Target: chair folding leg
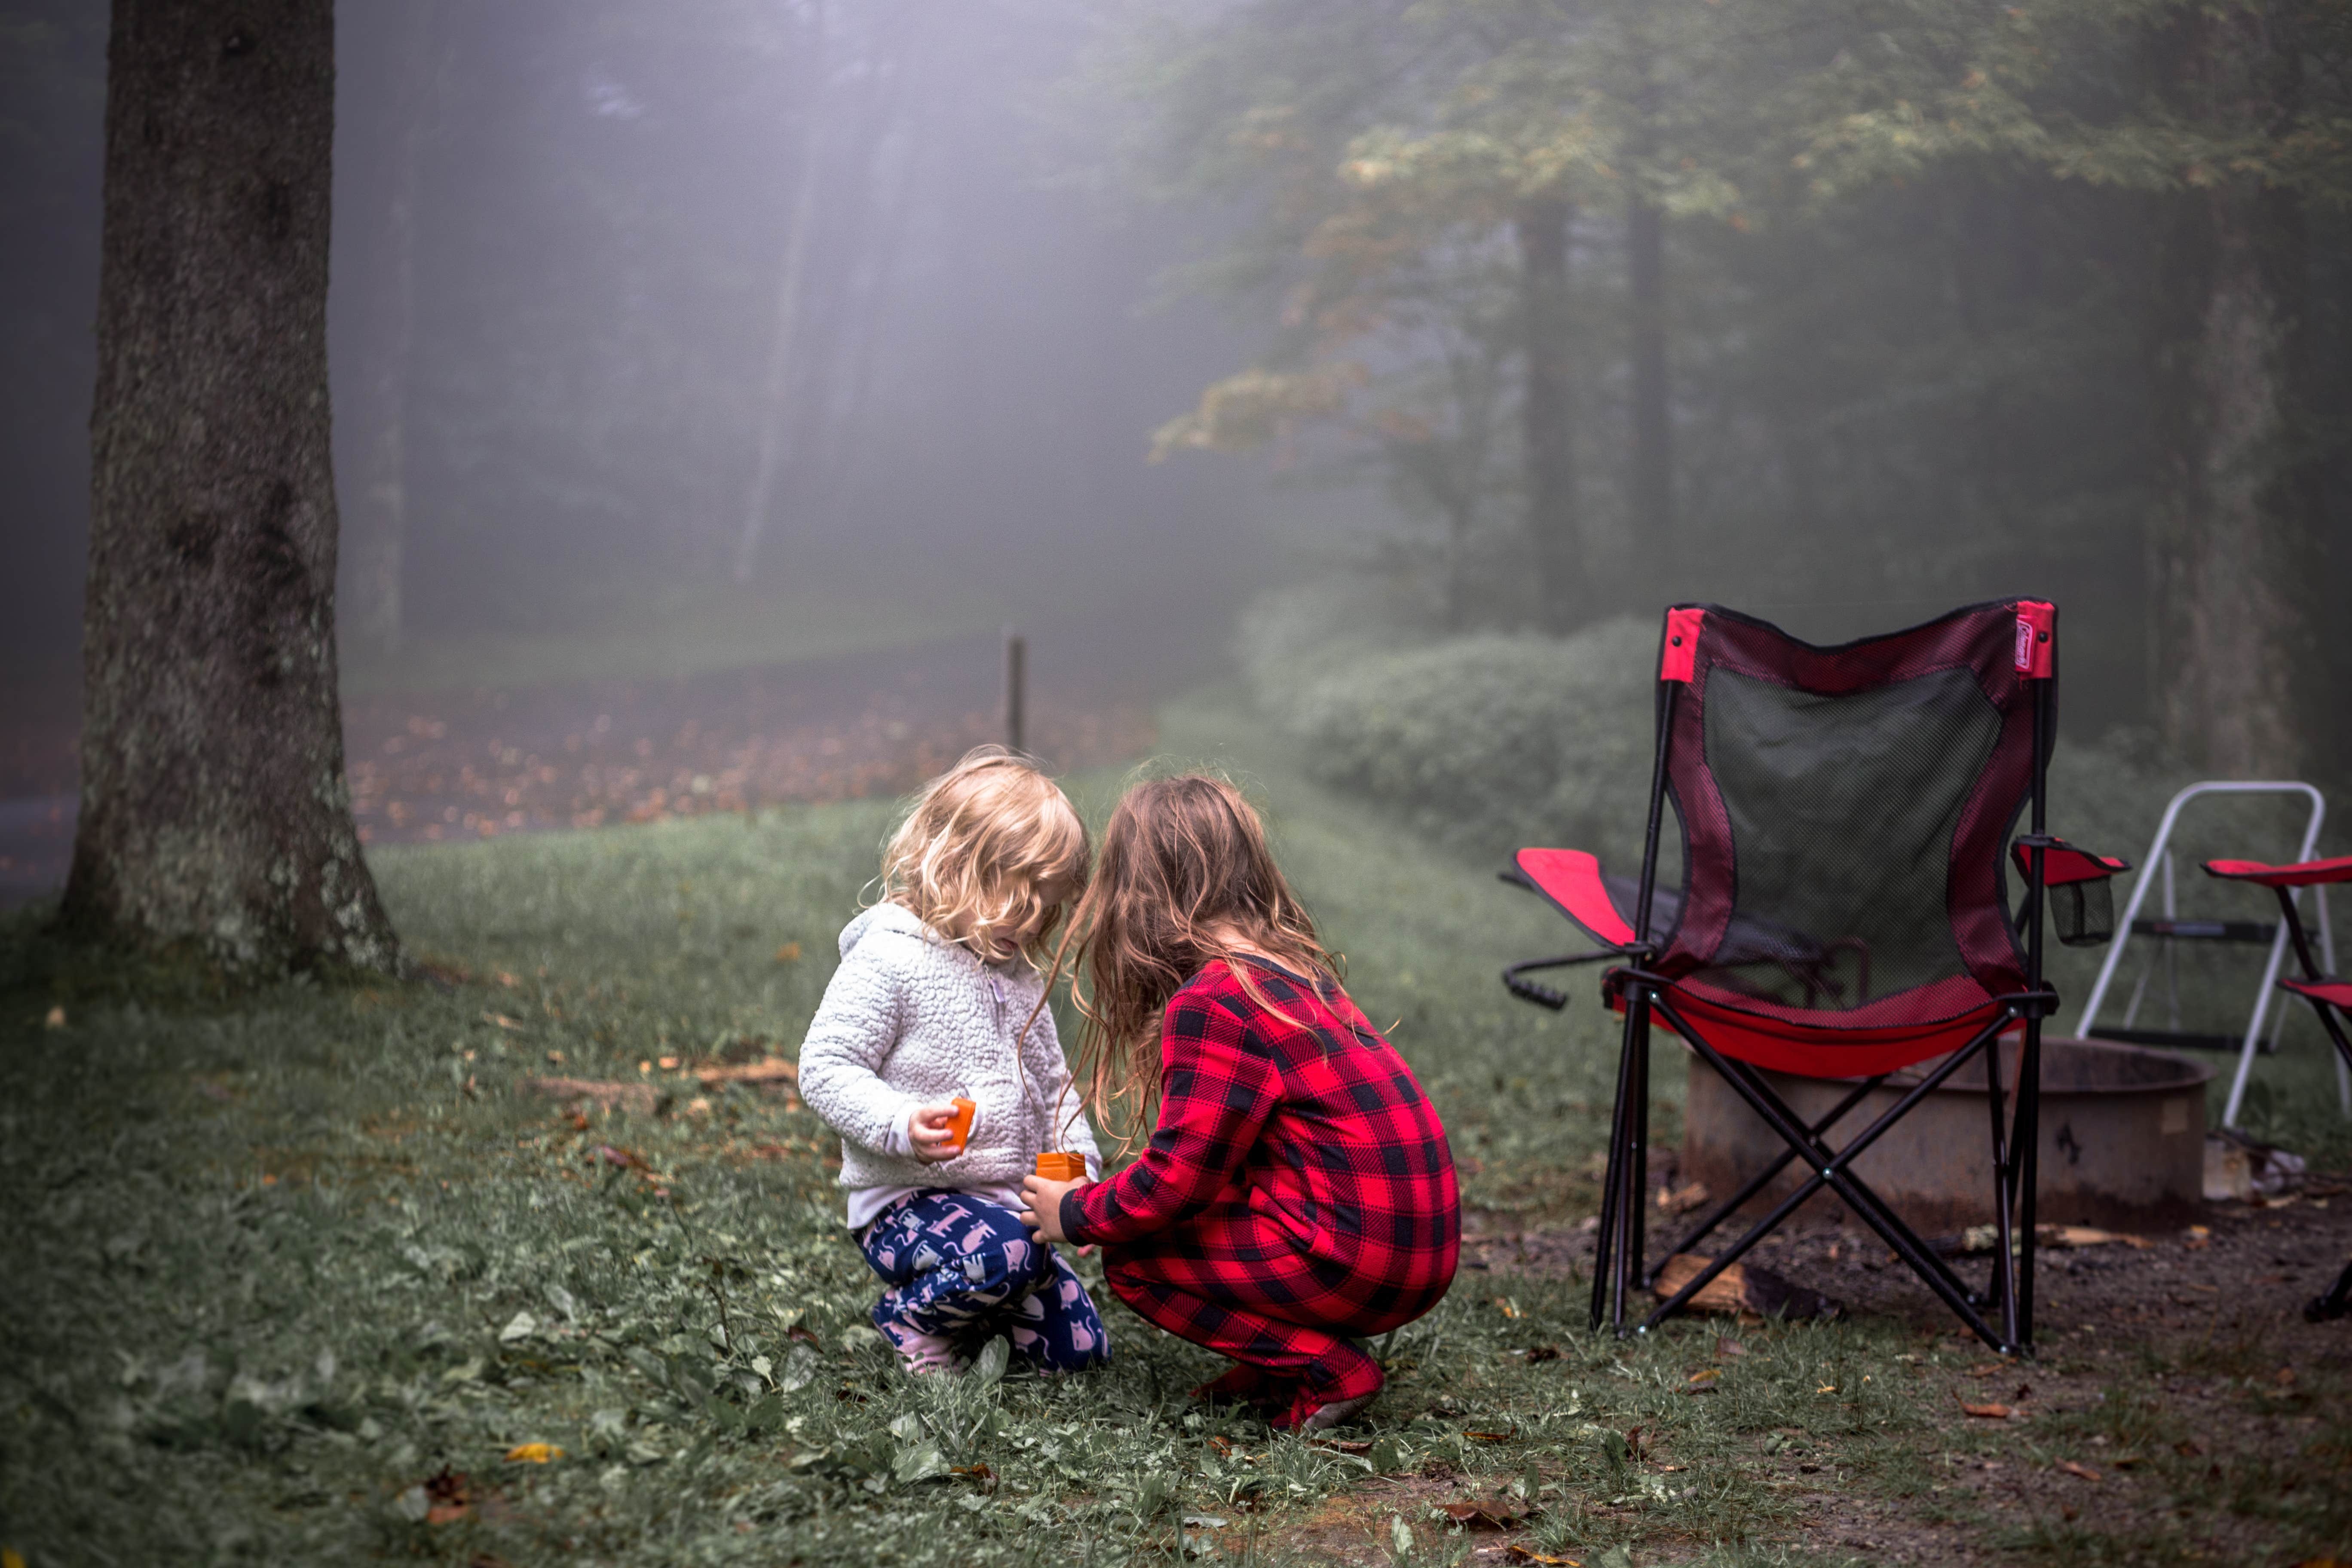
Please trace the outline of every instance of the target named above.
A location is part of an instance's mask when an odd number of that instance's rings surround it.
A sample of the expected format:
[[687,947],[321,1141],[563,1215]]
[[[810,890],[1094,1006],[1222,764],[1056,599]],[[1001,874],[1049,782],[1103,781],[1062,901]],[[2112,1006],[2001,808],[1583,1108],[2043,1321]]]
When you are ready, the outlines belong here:
[[2347,1265],[2328,1291],[2308,1303],[2304,1310],[2304,1317],[2314,1323],[2342,1318],[2352,1312],[2352,1265]]
[[[2347,1265],[2330,1289],[2306,1305],[2303,1314],[2308,1321],[2316,1322],[2341,1318],[2352,1313],[2352,1265]],[[2310,998],[2314,1009],[2343,1063],[2352,1068],[2352,1040],[2348,1040],[2334,1006],[2316,998]]]
[[1849,1166],[1856,1157],[1975,1053],[1996,1041],[2007,1019],[1988,1026],[1973,1041],[1952,1055],[1865,1130],[1834,1153],[1821,1144],[1777,1096],[1742,1064],[1727,1059],[1665,1001],[1654,995],[1654,1004],[1671,1026],[1735,1087],[1750,1106],[1790,1146],[1807,1156],[1814,1170],[1797,1192],[1650,1316],[1641,1327],[1645,1331],[1676,1310],[1824,1184],[1833,1191],[1986,1342],[2004,1353],[2012,1353],[2016,1342],[1995,1331],[1976,1311],[1961,1281]]
[[1651,1020],[1646,999],[1633,998],[1629,1011],[1639,1010],[1633,1058],[1633,1095],[1630,1116],[1629,1183],[1622,1198],[1627,1216],[1626,1237],[1619,1275],[1618,1322],[1623,1322],[1623,1296],[1629,1285],[1636,1289],[1645,1274],[1644,1258],[1647,1214],[1647,1147]]
[[2015,1176],[2009,1200],[2019,1212],[2019,1259],[2012,1271],[2016,1290],[2017,1310],[2010,1339],[2019,1353],[2032,1354],[2038,1205],[2039,1104],[2041,1087],[2041,1016],[2028,1015],[2011,1141]]
[[1622,1198],[1627,1181],[1626,1149],[1637,1021],[1629,1005],[1624,1023],[1602,1194],[1600,1230],[1597,1234],[1590,1326],[1596,1331],[1614,1306],[1615,1322],[1622,1326],[1622,1282],[1612,1267],[1622,1259],[1619,1233],[1625,1228]]
[[[1789,1148],[1744,1184],[1738,1191],[1709,1210],[1688,1232],[1661,1254],[1664,1260],[1688,1251],[1759,1193],[1797,1157],[1798,1150]],[[1881,1074],[1862,1082],[1806,1130],[1813,1138],[1820,1139],[1869,1093],[1883,1083],[1887,1074]],[[1641,1282],[1645,1289],[1654,1284],[1658,1269],[1652,1269]]]
[[[1817,1170],[1824,1167],[1837,1173],[1835,1181],[1818,1175],[1811,1179],[1809,1192],[1830,1184],[1925,1281],[1958,1310],[1964,1307],[1973,1309],[1980,1299],[1930,1249],[1868,1184],[1846,1169],[1864,1150],[1990,1039],[1990,1031],[1948,1059],[1924,1084],[1916,1087],[1877,1121],[1833,1155],[1816,1141],[1807,1151]],[[1776,1105],[1792,1126],[1795,1118],[1746,1063],[1731,1063],[1756,1097]],[[1978,1321],[1968,1311],[1960,1313],[1973,1327]],[[1980,1328],[1988,1342],[1998,1346],[2000,1342]]]
[[1989,1303],[2000,1310],[2005,1342],[2014,1343],[2017,1329],[2014,1233],[2012,1229],[2015,1145],[2004,1104],[2007,1094],[2002,1074],[2001,1054],[1997,1041],[1988,1053],[1987,1085],[1993,1165],[1994,1246],[1987,1292]]

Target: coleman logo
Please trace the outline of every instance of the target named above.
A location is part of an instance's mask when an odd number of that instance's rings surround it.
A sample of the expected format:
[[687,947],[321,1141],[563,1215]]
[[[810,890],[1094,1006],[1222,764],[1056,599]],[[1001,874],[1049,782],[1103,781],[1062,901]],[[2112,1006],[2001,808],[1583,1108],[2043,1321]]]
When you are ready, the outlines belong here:
[[2032,667],[2032,654],[2034,633],[2031,621],[2024,615],[2019,615],[2016,625],[2015,668],[2021,671],[2030,671]]

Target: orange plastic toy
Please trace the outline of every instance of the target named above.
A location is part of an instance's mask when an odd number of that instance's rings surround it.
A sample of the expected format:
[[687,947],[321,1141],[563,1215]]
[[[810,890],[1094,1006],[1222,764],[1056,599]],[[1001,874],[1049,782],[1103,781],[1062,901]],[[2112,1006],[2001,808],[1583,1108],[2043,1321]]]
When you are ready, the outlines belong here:
[[951,1154],[959,1155],[964,1152],[968,1143],[977,1107],[974,1101],[960,1096],[951,1100],[956,1111],[948,1123],[951,1137],[949,1147]]
[[1087,1173],[1085,1158],[1078,1153],[1067,1152],[1044,1152],[1035,1157],[1035,1175],[1055,1181],[1072,1181],[1084,1179]]

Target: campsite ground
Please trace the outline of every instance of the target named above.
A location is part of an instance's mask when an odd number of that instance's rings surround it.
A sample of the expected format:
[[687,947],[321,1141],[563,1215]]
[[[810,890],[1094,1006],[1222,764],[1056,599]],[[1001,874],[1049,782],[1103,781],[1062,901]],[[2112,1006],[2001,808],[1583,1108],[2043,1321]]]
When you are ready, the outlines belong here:
[[[411,984],[295,984],[227,1004],[191,979],[84,970],[16,916],[0,941],[0,1171],[19,1219],[0,1362],[0,1541],[33,1563],[406,1558],[455,1562],[1087,1562],[1189,1556],[1266,1563],[2305,1563],[2352,1549],[2352,1323],[2308,1326],[2294,1312],[2352,1250],[2352,1195],[2326,1192],[2352,1161],[2322,1065],[2307,1048],[2263,1065],[2320,1178],[2291,1206],[2217,1208],[2203,1237],[2169,1234],[2046,1259],[2039,1359],[2019,1366],[1960,1339],[1879,1247],[1828,1232],[1776,1244],[1766,1263],[1846,1300],[1848,1315],[1819,1326],[1693,1319],[1630,1342],[1585,1331],[1585,1267],[1609,1089],[1606,1029],[1588,997],[1559,1017],[1510,1002],[1493,980],[1498,962],[1558,944],[1534,903],[1307,783],[1233,701],[1210,694],[1160,710],[1160,750],[1234,770],[1271,805],[1285,859],[1349,960],[1352,990],[1422,1071],[1454,1136],[1475,1237],[1452,1298],[1388,1345],[1391,1391],[1338,1443],[1308,1444],[1188,1404],[1213,1362],[1112,1308],[1115,1368],[1078,1381],[902,1380],[862,1323],[873,1289],[839,1231],[827,1136],[787,1095],[703,1087],[693,1068],[794,1049],[888,813],[883,802],[849,801],[375,852],[387,900],[430,973]],[[519,1087],[549,1075],[648,1086],[656,1112],[582,1115]],[[1679,1067],[1663,1059],[1660,1142],[1672,1142]],[[1117,778],[1076,780],[1097,811]]]

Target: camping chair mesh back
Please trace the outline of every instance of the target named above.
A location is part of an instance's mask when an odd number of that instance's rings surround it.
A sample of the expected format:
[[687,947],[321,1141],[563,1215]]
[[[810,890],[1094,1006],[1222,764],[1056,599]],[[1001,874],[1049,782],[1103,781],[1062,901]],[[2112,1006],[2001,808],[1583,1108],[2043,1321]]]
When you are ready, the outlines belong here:
[[[1657,752],[1642,876],[1623,909],[1589,853],[1522,850],[1514,871],[1609,946],[1506,973],[1523,996],[1536,992],[1524,969],[1616,954],[1633,961],[1609,973],[1604,994],[1626,1016],[1593,1310],[1623,1325],[1626,1282],[1642,1277],[1648,1034],[1654,1014],[1720,1073],[1790,1145],[1789,1154],[1702,1220],[1685,1246],[1733,1214],[1794,1158],[1813,1173],[1803,1185],[1648,1319],[1670,1314],[1812,1193],[1830,1186],[1990,1343],[2013,1350],[2030,1338],[2030,1240],[2020,1282],[2003,1247],[1994,1293],[2005,1305],[1999,1332],[1974,1311],[1976,1298],[1847,1167],[1863,1148],[1958,1067],[2006,1031],[2026,1028],[2014,1131],[2001,1127],[2000,1059],[1992,1059],[1997,1220],[2008,1233],[2032,1151],[2040,1020],[2055,999],[2041,986],[2043,881],[2097,882],[2121,867],[2042,837],[2041,789],[2054,713],[2055,610],[2037,601],[2009,601],[1965,608],[1911,630],[1822,649],[1766,623],[1711,605],[1669,609],[1661,648]],[[1890,1112],[1836,1152],[1819,1140],[1864,1089],[1819,1126],[1801,1125],[1752,1068],[1811,1077],[1869,1079],[1941,1058],[1941,1063]],[[1683,837],[1681,889],[1659,896],[1657,841],[1669,804]],[[2027,897],[2021,915],[2009,909],[2002,851],[2029,806],[2032,828],[2018,844]],[[2099,923],[2095,900],[2075,899],[2081,932]],[[2030,1178],[2019,1219],[2031,1226]]]

